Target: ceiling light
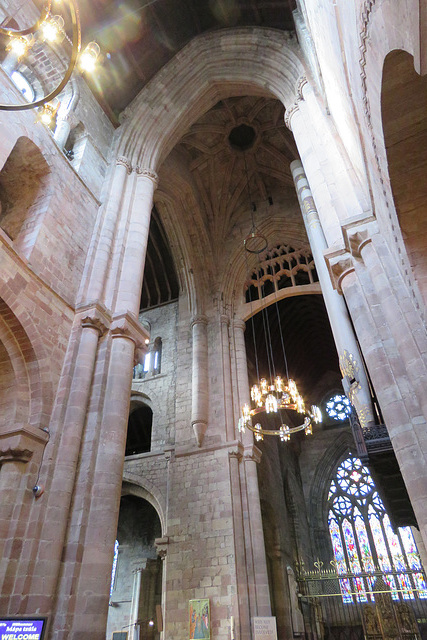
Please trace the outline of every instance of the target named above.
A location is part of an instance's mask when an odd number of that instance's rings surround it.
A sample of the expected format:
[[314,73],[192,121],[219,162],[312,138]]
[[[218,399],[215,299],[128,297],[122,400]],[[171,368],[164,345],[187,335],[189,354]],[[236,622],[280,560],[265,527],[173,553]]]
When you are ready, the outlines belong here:
[[[66,37],[64,26],[64,19],[59,15],[52,16],[50,12],[51,6],[51,0],[46,0],[44,8],[39,18],[31,27],[21,30],[16,30],[0,27],[0,35],[7,36],[11,39],[7,50],[14,51],[19,59],[24,55],[35,38],[37,33],[44,43],[52,43]],[[67,3],[70,11],[72,31],[71,41],[72,49],[68,66],[59,84],[48,94],[32,102],[16,104],[0,104],[0,110],[9,111],[15,111],[26,110],[41,107],[49,103],[60,94],[70,79],[77,62],[81,47],[81,28],[77,0],[64,0],[61,4]],[[87,71],[94,69],[99,53],[99,47],[95,42],[91,42],[84,51],[79,66]],[[48,108],[40,117],[43,121],[47,120]]]
[[95,42],[90,42],[79,57],[79,66],[81,70],[90,73],[94,71],[96,64],[100,51],[99,45]]
[[50,102],[43,105],[40,110],[39,115],[39,120],[48,127],[53,123],[54,118],[59,107],[59,100],[56,98]]
[[65,35],[64,32],[64,19],[60,15],[56,15],[48,18],[43,22],[41,26],[41,30],[43,35],[43,39],[49,42],[55,42]]
[[16,37],[11,37],[10,41],[5,50],[10,51],[16,55],[18,60],[19,60],[26,54],[34,39],[33,36],[20,36]]

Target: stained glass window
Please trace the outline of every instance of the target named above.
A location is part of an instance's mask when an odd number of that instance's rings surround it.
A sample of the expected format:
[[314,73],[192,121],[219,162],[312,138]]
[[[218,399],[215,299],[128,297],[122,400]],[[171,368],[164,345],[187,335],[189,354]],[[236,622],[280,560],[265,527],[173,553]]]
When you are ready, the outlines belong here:
[[343,577],[338,578],[344,603],[375,601],[375,581],[380,574],[389,586],[394,600],[411,600],[417,597],[427,599],[427,584],[412,532],[410,527],[404,527],[394,531],[369,471],[358,458],[351,456],[339,465],[334,479],[331,483],[328,495],[328,522],[337,571]]
[[335,420],[339,421],[343,421],[347,419],[351,412],[351,404],[348,398],[344,395],[336,394],[327,401],[326,406],[326,411],[329,416]]

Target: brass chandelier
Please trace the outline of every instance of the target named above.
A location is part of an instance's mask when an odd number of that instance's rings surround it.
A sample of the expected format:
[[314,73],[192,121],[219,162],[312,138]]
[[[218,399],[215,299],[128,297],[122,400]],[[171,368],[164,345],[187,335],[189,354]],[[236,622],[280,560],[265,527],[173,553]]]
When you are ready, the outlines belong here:
[[[304,399],[298,391],[296,383],[291,379],[284,379],[280,376],[276,376],[269,384],[266,378],[261,378],[258,383],[252,386],[251,391],[252,408],[248,403],[243,404],[241,415],[238,424],[239,431],[244,433],[246,428],[253,432],[257,441],[263,440],[264,436],[279,436],[281,441],[289,441],[291,434],[304,430],[306,435],[312,434],[312,425],[321,423],[322,417],[320,409],[315,405],[311,405],[310,411],[306,409]],[[282,410],[290,410],[298,413],[303,422],[295,427],[283,423],[276,429],[264,429],[260,423],[252,424],[253,417],[261,413],[274,413],[279,414],[282,420]]]
[[90,72],[94,69],[100,50],[99,44],[91,41],[81,53],[81,27],[77,0],[66,0],[70,11],[72,27],[72,36],[70,41],[64,30],[64,18],[59,15],[52,15],[51,9],[52,1],[46,0],[44,7],[39,18],[32,26],[25,29],[18,30],[0,27],[0,34],[10,38],[7,49],[19,62],[37,40],[51,44],[66,39],[71,43],[71,53],[67,68],[60,83],[48,94],[32,102],[25,102],[18,104],[0,104],[0,110],[7,111],[16,111],[41,108],[41,120],[47,125],[58,110],[59,103],[57,97],[69,81],[77,63],[81,71]]

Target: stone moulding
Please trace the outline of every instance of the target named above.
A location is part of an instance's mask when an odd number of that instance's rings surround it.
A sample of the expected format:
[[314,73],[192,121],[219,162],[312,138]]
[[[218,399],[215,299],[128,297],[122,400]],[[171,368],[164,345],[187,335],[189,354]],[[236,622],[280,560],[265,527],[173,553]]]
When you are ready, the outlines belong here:
[[144,326],[139,323],[138,318],[131,313],[127,312],[127,313],[117,315],[113,317],[110,330],[112,337],[115,338],[120,337],[129,339],[133,341],[138,349],[145,350],[145,340],[149,339],[149,335]]
[[0,435],[0,464],[7,462],[22,462],[27,463],[32,457],[37,448],[44,446],[47,442],[49,438],[48,432],[42,429],[37,428],[30,425],[13,425],[8,430]]

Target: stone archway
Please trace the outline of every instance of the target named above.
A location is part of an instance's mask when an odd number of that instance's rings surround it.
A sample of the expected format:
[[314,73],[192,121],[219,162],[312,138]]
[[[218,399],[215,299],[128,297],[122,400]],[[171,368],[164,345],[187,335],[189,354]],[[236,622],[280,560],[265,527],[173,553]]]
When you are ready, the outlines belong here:
[[142,90],[132,105],[125,112],[125,120],[117,151],[137,165],[156,169],[192,123],[222,98],[230,96],[253,95],[263,95],[277,98],[286,106],[292,103],[296,82],[304,71],[299,46],[291,35],[267,29],[253,28],[243,28],[205,34],[192,41],[168,64],[163,68],[146,88]]

